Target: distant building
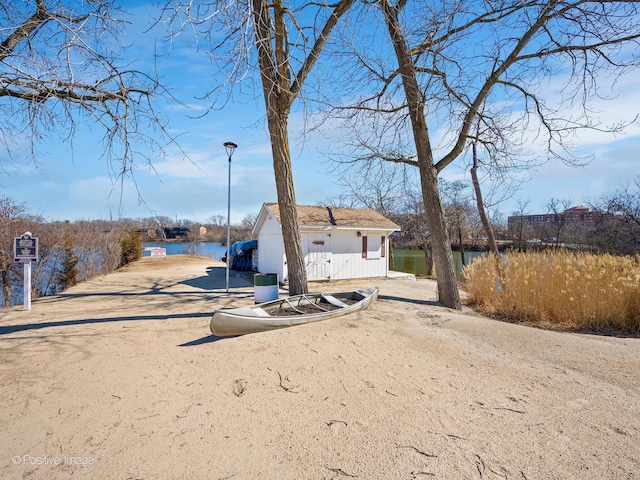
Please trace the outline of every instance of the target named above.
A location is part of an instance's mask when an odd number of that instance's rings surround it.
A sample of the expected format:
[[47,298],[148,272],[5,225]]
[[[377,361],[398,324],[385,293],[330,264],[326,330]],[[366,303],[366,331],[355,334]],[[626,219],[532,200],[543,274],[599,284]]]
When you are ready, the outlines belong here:
[[602,219],[602,214],[599,212],[591,211],[587,208],[583,206],[576,206],[559,213],[553,213],[518,216],[508,216],[508,231],[510,237],[515,238],[524,230],[531,232],[544,232],[545,228],[554,229],[565,226],[582,227],[594,227],[598,221]]
[[165,227],[164,230],[165,238],[170,239],[180,238],[185,237],[189,235],[189,229],[186,227]]

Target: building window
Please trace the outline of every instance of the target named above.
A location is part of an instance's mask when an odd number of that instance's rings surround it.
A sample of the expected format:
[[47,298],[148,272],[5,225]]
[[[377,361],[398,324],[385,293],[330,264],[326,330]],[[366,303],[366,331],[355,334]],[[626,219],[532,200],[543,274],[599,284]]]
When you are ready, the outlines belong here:
[[386,237],[382,236],[380,241],[377,241],[377,237],[373,236],[370,240],[367,236],[362,235],[362,258],[371,259],[379,259],[385,257],[385,238]]

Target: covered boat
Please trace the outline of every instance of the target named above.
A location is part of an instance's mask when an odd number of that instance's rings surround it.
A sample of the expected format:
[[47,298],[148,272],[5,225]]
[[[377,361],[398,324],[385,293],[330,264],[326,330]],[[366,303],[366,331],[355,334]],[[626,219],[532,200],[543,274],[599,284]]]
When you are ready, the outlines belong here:
[[377,298],[379,289],[375,288],[365,289],[342,293],[322,294],[324,293],[298,295],[245,307],[220,309],[215,311],[210,322],[210,329],[213,334],[219,336],[234,336],[265,331],[319,321],[341,316],[365,309],[371,305]]

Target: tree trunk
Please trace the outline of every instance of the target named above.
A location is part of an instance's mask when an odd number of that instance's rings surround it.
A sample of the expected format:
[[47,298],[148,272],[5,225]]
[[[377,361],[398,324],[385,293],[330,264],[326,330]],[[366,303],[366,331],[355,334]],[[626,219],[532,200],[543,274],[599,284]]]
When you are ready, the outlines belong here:
[[269,115],[268,123],[271,136],[271,141],[273,156],[273,161],[278,200],[287,265],[289,289],[289,294],[294,295],[308,293],[307,276],[298,221],[290,157],[288,146],[287,122],[286,118],[277,118],[273,115]]
[[[289,288],[289,294],[294,295],[308,293],[307,276],[298,222],[288,138],[288,117],[294,96],[291,91],[285,38],[286,30],[283,17],[285,12],[280,1],[274,1],[274,12],[275,20],[273,24],[269,13],[270,7],[268,0],[253,0],[256,45],[260,67],[263,90],[272,149],[274,171],[287,265]],[[272,41],[275,37],[275,52]],[[275,33],[272,29],[275,24]]]
[[426,275],[431,276],[434,274],[433,269],[433,253],[430,241],[426,241],[423,245],[426,267]]
[[461,263],[463,267],[466,266],[465,253],[463,242],[462,230],[460,224],[458,224],[458,236],[459,244],[461,259]]
[[[287,263],[290,294],[308,293],[307,275],[298,223],[288,139],[288,119],[291,107],[331,33],[341,16],[345,14],[356,0],[341,0],[335,4],[326,6],[333,9],[322,28],[317,31],[318,35],[311,49],[307,52],[304,41],[297,45],[297,39],[289,41],[286,18],[290,16],[292,21],[296,23],[295,17],[290,9],[284,5],[282,0],[252,0],[255,36],[267,116],[272,148],[274,169]],[[293,70],[290,59],[294,56],[289,50],[307,54],[297,74],[293,75]]]
[[382,0],[380,3],[395,51],[407,100],[418,161],[425,214],[430,233],[437,279],[438,300],[447,307],[457,309],[462,308],[457,282],[450,243],[448,238],[445,219],[440,197],[438,184],[437,171],[434,164],[424,112],[424,100],[417,79],[415,66],[397,18],[397,10],[389,5],[387,0]]
[[[442,304],[450,308],[461,309],[462,307],[458,289],[452,252],[447,232],[444,214],[440,198],[436,170],[432,162],[430,168],[420,161],[420,174],[426,218],[429,228],[437,283],[438,299]],[[426,126],[422,136],[426,137]]]
[[495,258],[496,266],[496,270],[501,287],[502,289],[504,286],[504,269],[500,258],[500,254],[493,230],[488,220],[485,209],[481,190],[477,174],[477,155],[476,144],[472,142],[473,164],[471,171],[471,177],[476,199],[477,208],[483,226],[487,236],[489,248]]
[[9,279],[9,274],[8,269],[3,269],[0,273],[2,279],[3,299],[3,306],[6,307],[10,306],[11,300],[11,287]]

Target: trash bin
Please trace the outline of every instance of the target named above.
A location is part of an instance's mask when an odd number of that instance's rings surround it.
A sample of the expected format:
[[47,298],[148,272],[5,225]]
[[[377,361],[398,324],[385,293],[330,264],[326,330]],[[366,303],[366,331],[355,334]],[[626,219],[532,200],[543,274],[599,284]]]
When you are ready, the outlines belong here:
[[256,304],[270,301],[277,300],[279,295],[278,288],[279,288],[278,281],[278,275],[274,273],[272,274],[254,274],[254,299]]

